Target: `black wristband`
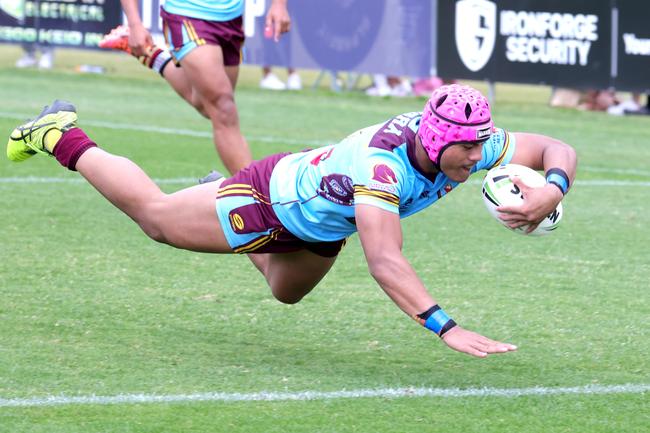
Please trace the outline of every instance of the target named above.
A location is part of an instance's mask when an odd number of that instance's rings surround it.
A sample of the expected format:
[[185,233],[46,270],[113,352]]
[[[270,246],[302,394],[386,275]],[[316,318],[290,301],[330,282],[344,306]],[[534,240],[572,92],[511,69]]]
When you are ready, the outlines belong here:
[[455,321],[447,316],[447,314],[436,304],[424,312],[419,314],[414,317],[421,325],[437,334],[440,337],[457,325]]
[[546,173],[546,177],[547,183],[552,184],[558,187],[564,196],[567,193],[570,186],[569,178],[567,174],[563,169],[559,168],[550,168]]

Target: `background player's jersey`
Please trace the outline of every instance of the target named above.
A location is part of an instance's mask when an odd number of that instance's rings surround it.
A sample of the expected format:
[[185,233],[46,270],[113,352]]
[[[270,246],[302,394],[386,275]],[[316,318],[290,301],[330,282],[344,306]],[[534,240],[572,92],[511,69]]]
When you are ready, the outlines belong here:
[[168,13],[190,17],[210,21],[216,21],[220,22],[232,20],[242,15],[244,8],[244,0],[165,0],[163,7]]
[[[451,180],[441,172],[432,177],[427,177],[420,168],[415,157],[415,139],[422,113],[414,112],[399,115],[386,122],[357,131],[339,143],[305,152],[286,156],[279,161],[273,171],[270,182],[270,192],[274,210],[285,227],[297,237],[309,242],[341,240],[356,231],[354,204],[368,204],[399,214],[402,218],[426,208],[452,190],[458,183]],[[473,168],[471,173],[507,163],[511,160],[515,147],[514,136],[498,128],[483,147],[482,158]]]

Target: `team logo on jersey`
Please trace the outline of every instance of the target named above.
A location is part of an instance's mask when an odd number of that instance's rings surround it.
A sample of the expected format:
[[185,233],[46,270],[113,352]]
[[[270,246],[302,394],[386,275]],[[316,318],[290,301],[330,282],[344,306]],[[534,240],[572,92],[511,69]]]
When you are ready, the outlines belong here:
[[398,181],[394,172],[388,165],[379,163],[375,165],[372,170],[373,174],[368,186],[371,189],[384,191],[395,194],[397,190],[396,185]]
[[475,72],[480,70],[487,64],[491,57],[494,49],[496,38],[496,24],[497,8],[494,2],[487,0],[461,0],[456,3],[455,20],[455,42],[460,57],[465,66],[471,71]]
[[333,152],[334,148],[333,147],[327,151],[319,153],[316,157],[312,159],[310,163],[313,165],[317,165],[321,162],[329,158]]
[[384,164],[376,164],[373,168],[373,174],[372,179],[381,183],[390,184],[396,184],[397,180],[396,176],[393,170],[388,166]]
[[244,228],[245,224],[243,218],[237,213],[231,213],[229,216],[231,226],[235,232],[241,232]]
[[454,187],[454,186],[450,184],[446,184],[442,189],[437,191],[436,194],[438,199],[440,199],[446,194],[452,191]]
[[322,177],[320,184],[320,187],[318,191],[318,195],[334,203],[348,206],[352,205],[353,201],[354,189],[352,179],[345,175],[337,173]]

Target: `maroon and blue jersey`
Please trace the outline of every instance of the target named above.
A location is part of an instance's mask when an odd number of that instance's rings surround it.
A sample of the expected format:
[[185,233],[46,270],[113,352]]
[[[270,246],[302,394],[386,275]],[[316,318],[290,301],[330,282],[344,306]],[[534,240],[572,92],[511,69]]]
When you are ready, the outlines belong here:
[[244,0],[166,0],[163,6],[164,10],[171,14],[211,21],[224,22],[242,16],[244,9]]
[[[297,237],[308,242],[336,241],[346,238],[356,231],[355,218],[355,204],[371,205],[398,214],[403,218],[426,208],[454,189],[459,183],[451,180],[441,172],[434,176],[425,175],[415,157],[416,136],[421,116],[420,112],[400,114],[384,123],[362,129],[352,134],[339,143],[305,152],[289,155],[279,160],[272,173],[270,181],[270,200],[277,217],[286,228]],[[508,163],[511,159],[515,148],[514,136],[498,128],[483,146],[482,160],[473,167],[472,172]]]

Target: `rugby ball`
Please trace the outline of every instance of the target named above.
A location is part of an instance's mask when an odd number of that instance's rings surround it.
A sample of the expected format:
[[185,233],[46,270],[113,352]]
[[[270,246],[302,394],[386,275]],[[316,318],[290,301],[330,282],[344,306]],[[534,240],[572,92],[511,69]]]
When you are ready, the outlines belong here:
[[[526,234],[527,225],[516,229],[509,228],[504,221],[500,219],[496,210],[497,206],[515,206],[523,204],[523,196],[520,190],[510,179],[511,176],[518,177],[527,185],[533,187],[543,187],[546,183],[546,179],[541,174],[530,168],[525,166],[514,164],[509,164],[496,167],[488,171],[483,181],[482,192],[483,200],[490,214],[499,222],[507,228],[521,234]],[[562,217],[563,211],[562,205],[560,202],[556,209],[543,220],[533,232],[527,234],[538,236],[548,234],[557,228]]]

